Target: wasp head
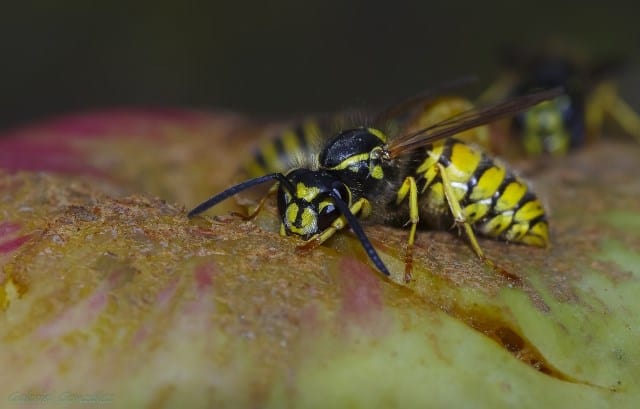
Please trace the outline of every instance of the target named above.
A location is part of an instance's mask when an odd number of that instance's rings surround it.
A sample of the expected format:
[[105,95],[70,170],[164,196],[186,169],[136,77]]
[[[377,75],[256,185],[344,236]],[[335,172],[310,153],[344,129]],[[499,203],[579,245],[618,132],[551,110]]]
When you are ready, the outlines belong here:
[[332,174],[324,171],[314,171],[307,169],[295,169],[287,174],[286,177],[290,183],[280,185],[278,191],[278,207],[282,222],[282,226],[285,233],[299,235],[306,239],[326,229],[339,217],[341,213],[335,201],[342,201],[347,208],[351,205],[351,193],[348,187]]

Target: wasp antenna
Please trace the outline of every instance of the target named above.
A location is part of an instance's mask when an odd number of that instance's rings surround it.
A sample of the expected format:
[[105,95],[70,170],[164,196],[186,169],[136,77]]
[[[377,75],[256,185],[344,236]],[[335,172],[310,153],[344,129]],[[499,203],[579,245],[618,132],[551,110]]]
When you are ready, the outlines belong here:
[[390,273],[376,251],[372,244],[367,237],[358,220],[353,214],[343,200],[338,196],[331,194],[332,197],[336,206],[345,217],[348,223],[362,245],[371,260],[380,272],[389,277]]
[[290,192],[293,188],[290,183],[282,173],[273,173],[245,181],[229,188],[213,196],[189,211],[187,215],[189,218],[199,214],[216,205],[226,199],[242,191],[257,185],[276,179],[285,186]]

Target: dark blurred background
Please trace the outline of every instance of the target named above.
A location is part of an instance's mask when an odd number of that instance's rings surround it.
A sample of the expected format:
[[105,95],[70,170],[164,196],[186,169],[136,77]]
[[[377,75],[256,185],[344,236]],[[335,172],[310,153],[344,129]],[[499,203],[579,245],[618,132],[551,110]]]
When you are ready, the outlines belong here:
[[4,2],[0,16],[0,129],[64,112],[119,106],[171,106],[242,111],[261,117],[338,109],[356,104],[381,104],[467,74],[478,75],[480,87],[495,78],[498,66],[497,49],[508,44],[533,45],[555,37],[581,46],[596,56],[627,55],[625,69],[619,73],[622,94],[637,110],[640,103],[640,37],[639,8],[634,1],[510,1],[386,2],[330,0],[320,1],[169,1],[93,2],[82,0]]

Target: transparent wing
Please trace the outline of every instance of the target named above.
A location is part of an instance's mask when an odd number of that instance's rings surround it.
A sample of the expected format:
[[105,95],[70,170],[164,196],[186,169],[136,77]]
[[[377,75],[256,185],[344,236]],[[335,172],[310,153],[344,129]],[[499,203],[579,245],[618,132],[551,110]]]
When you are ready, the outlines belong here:
[[478,81],[475,76],[465,76],[460,78],[452,80],[424,91],[418,94],[408,98],[380,112],[374,119],[374,124],[380,124],[394,119],[412,110],[418,106],[425,103],[432,98],[446,91],[462,87]]
[[525,110],[543,101],[552,99],[564,93],[563,88],[555,88],[509,99],[505,101],[484,107],[475,108],[423,129],[410,133],[400,135],[392,139],[388,147],[388,152],[392,158],[420,148],[437,141],[502,118],[508,117]]

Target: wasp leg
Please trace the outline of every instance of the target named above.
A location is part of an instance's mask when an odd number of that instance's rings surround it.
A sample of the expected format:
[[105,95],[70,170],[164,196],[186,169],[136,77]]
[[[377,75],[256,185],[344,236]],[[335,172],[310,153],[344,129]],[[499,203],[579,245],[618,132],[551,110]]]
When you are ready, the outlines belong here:
[[403,182],[397,193],[396,204],[398,205],[409,195],[409,222],[411,226],[405,254],[405,282],[409,282],[411,279],[411,275],[413,264],[413,246],[415,239],[416,230],[419,220],[418,191],[416,182],[413,177],[409,176]]
[[268,198],[276,192],[277,192],[279,184],[275,183],[269,190],[262,198],[258,203],[256,207],[250,213],[246,215],[236,212],[230,213],[235,216],[239,217],[246,221],[254,219],[259,213],[262,209]]
[[445,169],[442,164],[438,164],[439,173],[441,177],[444,191],[447,202],[454,218],[455,223],[462,226],[473,250],[481,260],[486,261],[486,258],[477,241],[475,234],[472,229],[470,224],[466,220],[459,202],[456,197],[451,182],[448,177]]
[[360,217],[367,217],[371,211],[371,207],[370,202],[365,199],[359,199],[351,208],[346,205],[339,196],[334,195],[335,204],[341,213],[343,220],[335,221],[330,228],[317,235],[314,242],[310,240],[304,245],[298,248],[308,249],[307,244],[314,246],[324,241],[334,234],[338,229],[342,229],[345,225],[349,224],[353,232],[356,236],[369,258],[380,272],[389,278],[390,273],[361,227],[356,214],[360,213]]
[[605,114],[610,115],[619,125],[626,132],[631,135],[640,142],[640,116],[625,102],[619,97],[616,87],[612,82],[604,82],[596,87],[587,103],[586,110],[586,120],[587,134],[591,137],[598,137],[602,130]]
[[[345,216],[342,215],[336,219],[328,228],[321,232],[316,234],[307,240],[301,245],[297,249],[305,251],[311,250],[317,247],[323,243],[339,230],[343,229],[347,224]],[[365,197],[358,200],[349,208],[352,214],[356,216],[360,213],[360,217],[367,217],[371,212],[371,204]]]
[[455,223],[462,226],[473,250],[479,258],[482,261],[497,273],[506,278],[517,285],[521,285],[521,278],[501,267],[486,257],[484,253],[480,247],[474,232],[469,222],[467,222],[459,202],[456,197],[451,182],[448,177],[445,169],[443,165],[438,164],[439,174],[440,174],[446,199],[454,218]]

